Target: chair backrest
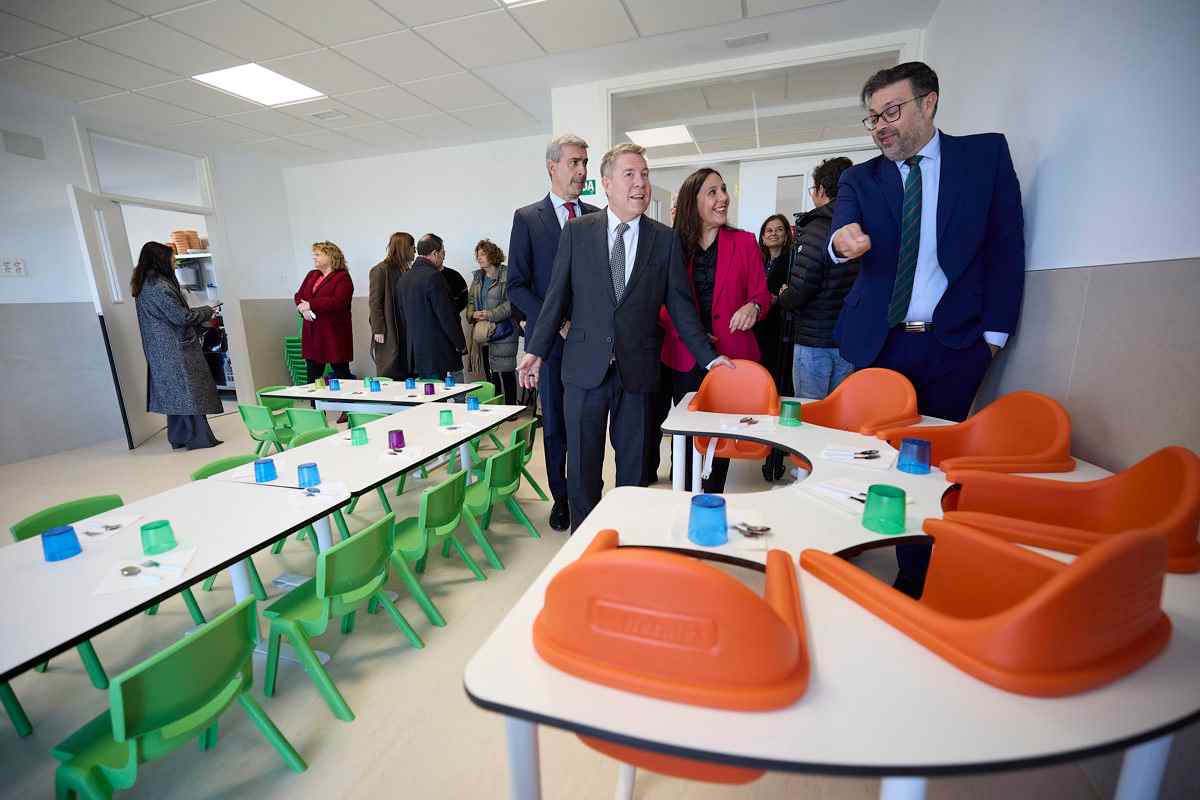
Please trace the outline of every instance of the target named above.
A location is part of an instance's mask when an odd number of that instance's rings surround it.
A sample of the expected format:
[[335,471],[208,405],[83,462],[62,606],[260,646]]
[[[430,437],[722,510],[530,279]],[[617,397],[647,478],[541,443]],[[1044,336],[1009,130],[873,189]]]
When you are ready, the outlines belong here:
[[372,595],[387,578],[388,560],[392,551],[394,532],[394,513],[389,513],[361,531],[321,552],[317,559],[316,590],[318,598],[334,600],[338,604],[351,606]]
[[264,393],[289,388],[281,385],[279,386],[269,386],[256,390],[256,396],[259,405],[265,406],[272,411],[276,411],[292,407],[295,401],[288,398],[263,397]]
[[324,429],[310,430],[294,436],[289,443],[288,450],[293,449],[337,434],[337,430],[333,428],[322,428]]
[[499,394],[494,396],[487,400],[481,401],[481,405],[505,405],[505,400],[504,396]]
[[208,463],[192,472],[190,476],[192,481],[202,480],[252,462],[259,458],[254,454],[238,455],[225,457]]
[[482,381],[480,386],[468,392],[467,397],[474,397],[478,399],[481,404],[489,401],[498,395],[495,385],[489,381]]
[[769,371],[759,364],[746,360],[738,359],[734,361],[736,369],[716,368],[709,371],[689,405],[689,410],[725,413],[748,414],[778,414],[780,407],[779,395],[774,380]]
[[419,526],[437,535],[443,535],[452,531],[457,527],[461,518],[466,488],[466,470],[453,474],[441,483],[426,490],[421,494],[419,510]]
[[389,415],[380,413],[356,412],[347,412],[348,428],[352,429],[383,418]]
[[239,413],[252,439],[260,440],[262,436],[274,432],[274,423],[270,409],[265,406],[253,404],[238,404]]
[[532,457],[536,440],[537,428],[537,419],[531,419],[513,429],[510,436],[510,445],[515,445],[522,442],[524,446],[522,457],[523,464],[528,462]]
[[254,597],[248,597],[179,641],[112,679],[109,690],[113,737],[119,742],[156,733],[163,750],[189,739],[198,731],[208,727],[237,696],[252,686],[252,658],[257,636]]
[[513,494],[519,487],[521,477],[522,457],[524,445],[521,441],[498,452],[486,459],[483,480],[493,492],[503,496]]
[[883,427],[910,425],[919,421],[916,392],[908,378],[896,371],[879,368],[869,368],[853,372],[824,400],[805,404],[803,408],[803,422],[870,435]]
[[330,427],[323,410],[300,408],[288,408],[286,412],[290,428],[297,434],[307,431],[324,429]]
[[59,504],[43,510],[27,517],[9,526],[15,542],[19,542],[55,527],[72,524],[80,520],[123,506],[123,501],[119,495],[102,495],[84,498]]

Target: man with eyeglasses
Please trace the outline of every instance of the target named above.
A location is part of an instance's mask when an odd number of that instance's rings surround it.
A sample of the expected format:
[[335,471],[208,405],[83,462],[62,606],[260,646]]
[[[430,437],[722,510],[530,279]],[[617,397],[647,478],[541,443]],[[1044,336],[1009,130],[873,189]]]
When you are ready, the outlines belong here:
[[[864,84],[860,98],[868,115],[863,119],[882,155],[845,171],[840,179],[829,249],[835,263],[861,257],[859,276],[846,300],[833,334],[842,355],[857,368],[880,367],[899,371],[914,383],[920,413],[956,421],[965,420],[991,360],[1016,328],[1023,293],[1025,254],[1020,190],[1005,136],[994,133],[950,137],[933,126],[940,95],[937,74],[923,62],[908,62],[877,72]],[[928,544],[897,547],[900,570],[895,586],[915,597],[920,595],[929,558]]]

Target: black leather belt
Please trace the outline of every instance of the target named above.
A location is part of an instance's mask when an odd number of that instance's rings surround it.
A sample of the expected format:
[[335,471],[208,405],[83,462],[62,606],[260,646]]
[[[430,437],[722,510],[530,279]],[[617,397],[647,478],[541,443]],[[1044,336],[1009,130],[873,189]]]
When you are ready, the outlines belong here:
[[906,322],[895,326],[907,333],[921,333],[930,332],[933,328],[933,322]]

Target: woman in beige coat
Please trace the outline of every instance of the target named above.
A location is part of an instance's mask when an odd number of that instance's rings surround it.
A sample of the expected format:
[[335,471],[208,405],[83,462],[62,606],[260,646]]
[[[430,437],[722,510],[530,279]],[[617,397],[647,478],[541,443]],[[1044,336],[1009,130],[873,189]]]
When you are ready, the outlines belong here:
[[378,375],[398,380],[409,376],[410,370],[407,360],[407,349],[404,323],[399,310],[395,305],[393,289],[403,273],[408,270],[415,258],[415,238],[407,232],[396,232],[390,236],[386,258],[371,269],[369,275],[369,288],[370,324],[373,336],[371,347]]

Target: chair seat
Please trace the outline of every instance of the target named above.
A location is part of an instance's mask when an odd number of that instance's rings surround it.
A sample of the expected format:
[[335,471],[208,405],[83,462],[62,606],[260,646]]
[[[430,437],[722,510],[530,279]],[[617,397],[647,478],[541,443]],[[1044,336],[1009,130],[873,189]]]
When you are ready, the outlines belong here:
[[110,712],[105,710],[52,749],[52,755],[62,763],[74,759],[89,766],[103,766],[114,770],[123,767],[129,758],[129,744],[116,742],[112,734],[112,722]]
[[[714,451],[714,457],[721,458],[752,460],[758,460],[763,459],[770,455],[772,447],[751,441],[736,439],[718,439],[718,444]],[[695,449],[703,455],[707,450],[709,439],[704,437],[698,437],[694,439]]]
[[490,486],[482,480],[467,486],[464,498],[464,505],[468,510],[477,515],[484,513],[491,506],[491,493]]
[[295,435],[291,427],[285,425],[275,427],[273,431],[263,434],[265,438],[273,438],[285,441],[289,441]]
[[416,561],[425,555],[426,538],[420,525],[418,517],[408,517],[395,524],[394,550],[399,552],[409,561]]
[[296,622],[309,622],[322,619],[327,601],[318,597],[316,593],[316,579],[310,579],[300,586],[288,592],[262,611],[262,615],[270,619],[281,618]]

